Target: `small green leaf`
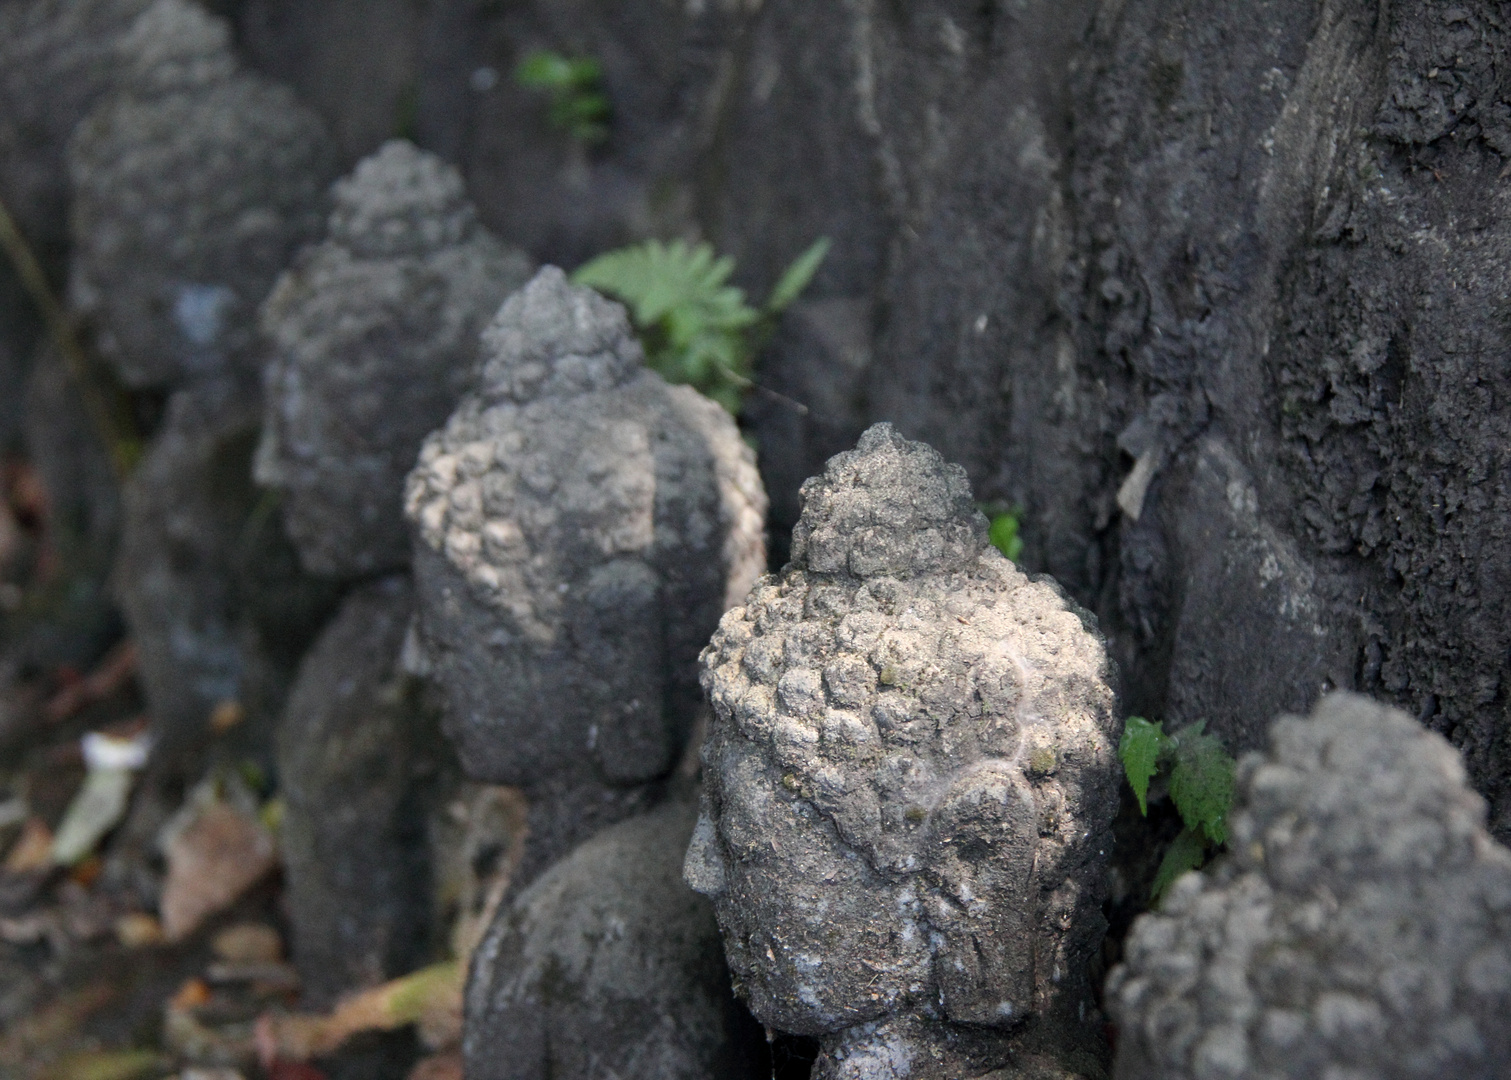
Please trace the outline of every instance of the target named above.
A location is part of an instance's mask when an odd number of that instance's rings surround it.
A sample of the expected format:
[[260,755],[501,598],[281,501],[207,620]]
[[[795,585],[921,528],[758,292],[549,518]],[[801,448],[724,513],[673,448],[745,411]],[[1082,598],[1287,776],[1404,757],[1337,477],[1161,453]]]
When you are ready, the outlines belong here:
[[572,59],[548,50],[540,50],[527,55],[515,69],[515,82],[523,87],[547,93],[551,97],[550,119],[553,126],[585,142],[595,142],[607,138],[611,104],[601,88],[602,70],[598,62],[589,58]]
[[605,96],[596,92],[581,92],[558,97],[551,106],[551,121],[557,128],[574,131],[587,128],[602,129],[606,134],[606,124],[609,114],[609,102]]
[[774,315],[786,309],[806,288],[826,257],[831,246],[830,238],[824,237],[814,243],[787,268],[775,286],[766,305],[766,313]]
[[543,90],[567,90],[580,84],[583,62],[591,65],[592,61],[572,61],[558,53],[547,50],[538,50],[527,55],[517,66],[515,72],[515,81],[525,88]]
[[1009,560],[1016,561],[1021,553],[1024,544],[1019,534],[1020,522],[1016,512],[1008,512],[995,515],[990,521],[989,540]]
[[1187,829],[1200,830],[1214,845],[1226,843],[1226,820],[1231,808],[1235,789],[1236,763],[1216,737],[1203,733],[1204,724],[1200,722],[1174,734],[1174,763],[1170,778],[1171,795]]
[[459,961],[451,960],[432,965],[387,984],[383,1002],[389,1023],[400,1024],[416,1022],[438,1007],[448,995],[454,994],[464,976],[465,968]]
[[1143,814],[1147,815],[1146,799],[1150,780],[1157,770],[1159,758],[1170,742],[1159,723],[1152,723],[1142,717],[1132,716],[1126,722],[1119,744],[1118,752],[1129,783],[1135,794]]
[[602,69],[598,61],[591,58],[579,58],[568,61],[569,71],[569,83],[573,88],[585,89],[597,87],[602,81]]
[[1205,839],[1199,831],[1186,827],[1175,839],[1165,855],[1157,871],[1151,891],[1151,907],[1157,907],[1170,887],[1182,875],[1188,871],[1199,869],[1205,861],[1206,849]]

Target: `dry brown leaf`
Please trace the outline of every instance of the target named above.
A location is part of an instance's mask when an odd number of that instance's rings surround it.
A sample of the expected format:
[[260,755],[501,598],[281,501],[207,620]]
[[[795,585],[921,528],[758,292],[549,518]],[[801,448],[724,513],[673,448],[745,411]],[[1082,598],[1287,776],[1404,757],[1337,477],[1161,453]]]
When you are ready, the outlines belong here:
[[463,1058],[460,1052],[454,1051],[419,1059],[408,1075],[407,1080],[463,1080],[464,1072]]
[[147,913],[133,912],[121,916],[116,920],[114,928],[118,942],[126,949],[138,949],[161,944],[164,940],[162,926],[157,918]]
[[211,944],[212,951],[220,960],[234,964],[273,963],[283,958],[283,945],[281,936],[276,929],[259,923],[240,923],[222,930],[215,935]]
[[52,865],[53,834],[42,819],[32,816],[23,826],[21,834],[7,856],[4,866],[4,871],[11,874],[24,874],[48,868]]
[[257,820],[223,803],[212,803],[201,812],[194,822],[172,839],[167,852],[168,872],[159,909],[168,942],[177,942],[192,934],[210,916],[228,906],[277,865],[276,849],[272,838]]
[[209,726],[214,734],[222,735],[239,725],[246,718],[246,709],[240,702],[233,699],[228,699],[217,703],[211,711],[208,722]]
[[451,1032],[453,1014],[458,1020],[455,1031],[459,1033],[465,964],[448,960],[346,998],[329,1014],[267,1014],[258,1021],[257,1036],[259,1055],[265,1063],[276,1060],[303,1061],[330,1054],[353,1035],[368,1031],[389,1031],[418,1023],[423,1031]]
[[[91,888],[103,872],[104,866],[103,861],[96,855],[89,855],[69,868],[68,878],[72,882],[86,889]],[[54,849],[54,855],[56,856],[57,845],[55,838]]]
[[204,980],[197,978],[190,978],[183,983],[167,1003],[167,1008],[172,1011],[187,1012],[206,1004],[212,998],[212,992]]
[[88,676],[73,682],[56,692],[44,707],[44,715],[49,722],[59,722],[72,716],[88,706],[109,697],[119,690],[135,675],[137,668],[137,650],[134,641],[126,640],[113,648]]

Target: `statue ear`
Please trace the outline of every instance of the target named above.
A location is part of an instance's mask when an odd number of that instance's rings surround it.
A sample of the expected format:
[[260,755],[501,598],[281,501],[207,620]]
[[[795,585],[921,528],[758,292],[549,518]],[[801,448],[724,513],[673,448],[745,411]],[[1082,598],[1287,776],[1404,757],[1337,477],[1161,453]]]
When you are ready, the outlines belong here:
[[954,1021],[1002,1026],[1024,1018],[1032,1006],[1036,889],[1034,867],[1038,817],[1032,793],[1015,769],[1002,765],[978,766],[956,780],[931,816],[926,850],[928,873],[940,895],[932,908],[935,924],[945,940],[935,953],[935,971],[946,1015]]

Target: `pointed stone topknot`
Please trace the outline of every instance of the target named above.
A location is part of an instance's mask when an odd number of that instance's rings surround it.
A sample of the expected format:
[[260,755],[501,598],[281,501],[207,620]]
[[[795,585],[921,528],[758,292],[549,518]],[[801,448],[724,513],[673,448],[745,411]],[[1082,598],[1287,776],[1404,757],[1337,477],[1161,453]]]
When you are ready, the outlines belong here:
[[861,578],[884,576],[903,578],[965,569],[974,564],[988,544],[988,525],[973,503],[968,477],[959,465],[948,463],[931,446],[903,438],[890,423],[878,423],[864,432],[855,450],[831,457],[822,475],[807,480],[801,490],[805,508],[793,534],[792,563],[818,573],[846,573]]
[[394,139],[359,164],[351,175],[337,182],[333,189],[335,205],[329,224],[331,238],[357,254],[368,257],[419,255],[464,242],[476,227],[476,215],[459,172],[437,156],[421,150],[406,140]]
[[230,26],[222,19],[212,15],[188,0],[157,0],[137,20],[121,41],[120,48],[127,67],[129,84],[134,93],[148,95],[189,90],[232,77],[236,70],[236,62],[232,52]]
[[643,366],[644,354],[631,329],[625,309],[590,289],[573,286],[559,268],[547,266],[524,288],[509,297],[482,336],[480,392],[489,404],[507,400],[524,403],[546,396],[566,396],[609,389],[630,380]]

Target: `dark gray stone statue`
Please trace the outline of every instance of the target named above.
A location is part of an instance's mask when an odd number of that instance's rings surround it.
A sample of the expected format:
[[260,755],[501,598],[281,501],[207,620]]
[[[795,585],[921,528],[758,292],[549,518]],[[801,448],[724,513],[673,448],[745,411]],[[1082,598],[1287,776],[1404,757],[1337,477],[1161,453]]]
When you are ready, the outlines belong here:
[[418,683],[399,670],[400,652],[413,611],[413,591],[405,575],[393,575],[356,588],[301,662],[277,735],[280,784],[286,807],[280,838],[295,959],[301,978],[305,1006],[327,1006],[345,991],[376,984],[420,967],[441,942],[432,902],[433,862],[427,821],[447,779],[443,765],[448,753]]
[[1228,855],[1210,874],[1188,874],[1175,884],[1159,911],[1139,917],[1127,941],[1125,962],[1111,974],[1106,995],[1119,1028],[1118,1080],[1283,1080],[1511,1078],[1511,853],[1489,838],[1484,801],[1468,787],[1459,754],[1439,735],[1425,730],[1404,713],[1342,692],[1323,699],[1309,718],[1282,716],[1271,728],[1268,748],[1241,761]]
[[124,488],[121,538],[114,571],[114,589],[138,651],[139,674],[163,760],[187,767],[212,739],[211,718],[217,707],[238,706],[247,719],[231,732],[243,751],[271,765],[271,733],[301,654],[331,609],[332,589],[305,576],[265,496],[252,483],[251,462],[260,416],[254,384],[224,379],[203,379],[171,395],[160,431]]
[[764,496],[751,454],[728,415],[690,388],[669,386],[646,368],[623,309],[547,267],[507,301],[484,335],[479,387],[426,442],[407,484],[406,509],[414,528],[421,650],[447,701],[447,730],[457,743],[463,768],[476,780],[522,786],[531,799],[529,847],[519,877],[526,881],[595,830],[647,806],[683,752],[701,705],[695,658],[725,609],[762,569]]
[[91,112],[75,131],[69,150],[69,176],[73,189],[71,302],[93,325],[98,348],[130,387],[167,386],[233,368],[255,373],[255,312],[277,276],[300,245],[317,237],[326,213],[326,190],[336,171],[334,152],[319,120],[286,89],[240,69],[230,47],[230,27],[187,0],[156,0],[121,39],[122,89]]
[[264,433],[257,460],[257,480],[282,492],[284,524],[311,573],[349,578],[405,567],[410,559],[409,535],[403,515],[403,482],[426,435],[444,422],[470,383],[479,333],[506,296],[528,280],[532,267],[525,255],[505,247],[480,225],[457,170],[406,141],[394,140],[360,163],[351,175],[335,183],[328,237],[282,276],[262,309],[261,325],[274,350],[267,373]]
[[820,1038],[823,1052],[814,1075],[827,1078],[1096,1075],[1096,1054],[1080,1023],[1089,1007],[1088,964],[1105,930],[1099,908],[1120,776],[1114,752],[1118,723],[1102,639],[1051,583],[1030,580],[990,544],[963,470],[879,423],[805,485],[790,565],[758,583],[743,606],[728,612],[703,657],[703,680],[715,711],[704,753],[704,810],[685,863],[688,883],[714,900],[737,990],[765,1025]]
[[710,908],[680,881],[679,864],[694,820],[685,778],[672,778],[702,708],[696,657],[725,607],[748,589],[763,564],[764,495],[751,453],[725,411],[687,387],[671,387],[647,370],[623,309],[547,268],[507,301],[485,334],[478,388],[426,443],[408,483],[406,509],[415,530],[415,570],[420,609],[414,655],[441,686],[464,768],[478,780],[522,786],[529,800],[527,840],[509,903],[501,908],[475,954],[467,991],[465,1059],[472,1080],[752,1077],[751,1026],[731,995]]

